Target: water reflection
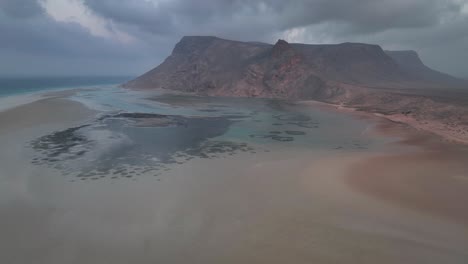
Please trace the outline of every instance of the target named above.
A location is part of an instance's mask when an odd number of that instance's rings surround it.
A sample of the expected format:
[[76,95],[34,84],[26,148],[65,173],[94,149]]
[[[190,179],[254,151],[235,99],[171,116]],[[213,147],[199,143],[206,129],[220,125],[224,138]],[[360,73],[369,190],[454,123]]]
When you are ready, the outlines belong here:
[[[347,137],[336,133],[334,126],[341,121],[338,116],[323,112],[303,112],[301,108],[290,102],[277,100],[226,98],[210,98],[190,96],[162,95],[137,100],[131,97],[126,104],[120,103],[114,109],[125,105],[118,111],[107,111],[95,119],[85,124],[47,135],[34,140],[30,145],[36,153],[32,161],[33,164],[51,167],[66,175],[84,180],[130,178],[146,175],[160,176],[162,172],[170,170],[171,166],[184,163],[196,158],[209,159],[226,158],[242,152],[253,153],[260,151],[270,151],[274,144],[281,144],[280,147],[319,147],[324,146],[329,149],[339,150],[344,149],[366,149],[371,143],[368,138],[349,138],[357,133],[347,133]],[[152,109],[144,112],[131,112],[131,102],[138,102],[135,109],[141,109],[141,100],[145,100],[146,109]],[[360,130],[355,124],[361,124],[353,119],[351,129]],[[185,114],[167,114],[172,112]],[[88,94],[87,98],[93,97]]]

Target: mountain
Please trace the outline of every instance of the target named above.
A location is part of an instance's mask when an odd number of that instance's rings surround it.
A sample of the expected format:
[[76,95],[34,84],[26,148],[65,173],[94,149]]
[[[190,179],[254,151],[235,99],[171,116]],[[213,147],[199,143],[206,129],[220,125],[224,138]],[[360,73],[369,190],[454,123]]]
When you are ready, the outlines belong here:
[[125,84],[124,87],[147,89],[158,88],[209,95],[301,99],[315,99],[332,98],[337,94],[345,92],[343,87],[353,86],[383,88],[439,87],[460,85],[465,82],[433,70],[423,64],[416,53],[412,51],[384,51],[380,46],[360,43],[347,43],[326,45],[292,44],[280,39],[273,45],[257,42],[243,42],[223,39],[210,36],[185,36],[177,43],[171,55],[160,65],[139,77]]
[[303,57],[286,42],[280,39],[275,45],[251,42],[242,42],[226,40],[214,37],[183,37],[181,41],[176,45],[172,53],[162,64],[125,85],[126,87],[141,88],[158,88],[214,95],[260,97],[282,97],[293,98],[309,97],[309,93],[325,85],[323,81],[314,74],[304,62]]

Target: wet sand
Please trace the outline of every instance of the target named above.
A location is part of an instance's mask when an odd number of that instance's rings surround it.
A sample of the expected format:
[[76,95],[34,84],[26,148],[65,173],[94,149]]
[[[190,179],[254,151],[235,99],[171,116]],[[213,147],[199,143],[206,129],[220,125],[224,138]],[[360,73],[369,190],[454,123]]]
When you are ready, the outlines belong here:
[[0,135],[3,135],[11,133],[17,133],[23,130],[31,130],[31,132],[38,132],[33,130],[42,127],[47,130],[50,130],[51,125],[57,125],[65,127],[71,123],[82,120],[85,118],[93,116],[94,111],[88,109],[80,105],[82,104],[63,98],[70,93],[56,93],[54,96],[42,98],[33,102],[18,106],[4,111],[0,111]]
[[[95,114],[81,105],[62,98],[49,98],[0,113],[1,128],[0,173],[0,263],[7,263],[277,263],[466,263],[468,259],[468,231],[462,210],[466,196],[463,174],[454,173],[465,168],[445,152],[436,154],[432,151],[404,152],[387,156],[384,149],[382,153],[302,151],[257,153],[242,153],[226,159],[195,159],[183,164],[177,164],[158,178],[148,177],[115,180],[72,182],[67,178],[48,168],[33,166],[29,161],[30,150],[24,147],[25,143],[38,136],[82,122]],[[449,183],[437,176],[453,174]],[[399,181],[393,181],[391,172],[398,173]],[[424,174],[434,173],[427,184]],[[406,155],[423,155],[411,159]]]
[[409,128],[404,125],[387,122],[382,122],[376,132],[388,135],[397,135],[403,138],[395,144],[413,147],[411,151],[396,154],[392,153],[383,153],[354,164],[351,168],[347,182],[355,189],[388,202],[427,213],[434,217],[441,217],[450,219],[468,227],[468,203],[463,201],[468,201],[468,147],[447,142],[441,138]]

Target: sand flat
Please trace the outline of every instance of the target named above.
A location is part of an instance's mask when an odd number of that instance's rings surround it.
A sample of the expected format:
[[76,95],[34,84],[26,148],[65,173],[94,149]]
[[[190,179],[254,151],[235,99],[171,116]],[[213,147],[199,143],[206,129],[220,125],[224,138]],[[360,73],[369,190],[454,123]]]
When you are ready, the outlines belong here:
[[66,99],[61,96],[56,96],[48,98],[42,98],[35,101],[12,108],[4,111],[0,111],[0,133],[13,133],[29,129],[33,130],[35,127],[42,126],[50,126],[53,124],[59,124],[62,126],[91,117],[95,112],[85,107],[80,103]]
[[421,150],[405,153],[375,156],[352,166],[347,182],[355,189],[387,201],[396,203],[400,205],[433,214],[437,216],[446,217],[468,227],[468,204],[463,201],[468,201],[468,182],[464,179],[468,178],[468,154],[467,150],[445,149],[436,149],[427,147]]
[[[468,258],[468,239],[466,226],[452,220],[461,216],[433,218],[430,211],[420,210],[404,197],[401,203],[390,202],[357,186],[376,185],[373,171],[366,169],[358,174],[366,176],[355,180],[352,172],[370,162],[375,170],[389,171],[397,164],[385,161],[373,162],[386,152],[325,152],[310,150],[243,153],[224,159],[194,159],[186,163],[175,165],[157,179],[149,176],[132,179],[93,181],[72,181],[52,169],[32,165],[28,158],[29,150],[21,147],[28,141],[49,131],[79,123],[93,115],[92,111],[63,98],[49,98],[0,113],[2,123],[0,139],[4,147],[0,149],[0,263],[156,263],[288,263],[465,263]],[[432,163],[439,172],[458,170],[449,156],[445,160],[426,154],[409,163],[422,170]],[[417,190],[424,179],[417,174],[410,184],[383,184],[378,191],[402,194],[406,189]],[[427,201],[444,196],[448,192],[433,187],[434,196],[423,196],[416,201]],[[439,202],[446,207],[454,198],[444,198]],[[462,175],[458,173],[453,176],[454,181],[464,182]],[[397,161],[406,160],[406,152],[396,155]],[[435,213],[443,215],[452,212],[452,207]],[[427,186],[436,186],[439,182],[430,181]],[[419,171],[408,166],[408,172]],[[458,196],[463,189],[455,189]],[[350,178],[356,186],[349,184]]]

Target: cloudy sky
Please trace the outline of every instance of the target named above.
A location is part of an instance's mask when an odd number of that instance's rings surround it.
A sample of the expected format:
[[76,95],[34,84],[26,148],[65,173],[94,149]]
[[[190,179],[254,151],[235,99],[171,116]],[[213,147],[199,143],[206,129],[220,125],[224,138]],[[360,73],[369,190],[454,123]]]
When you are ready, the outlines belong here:
[[137,75],[157,65],[171,52],[173,46],[183,35],[214,35],[225,38],[249,41],[260,41],[273,43],[279,38],[292,42],[319,43],[362,42],[378,44],[387,49],[412,49],[418,51],[424,62],[435,69],[468,78],[468,0],[265,0],[261,1],[247,0],[0,0],[0,75]]

